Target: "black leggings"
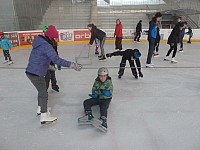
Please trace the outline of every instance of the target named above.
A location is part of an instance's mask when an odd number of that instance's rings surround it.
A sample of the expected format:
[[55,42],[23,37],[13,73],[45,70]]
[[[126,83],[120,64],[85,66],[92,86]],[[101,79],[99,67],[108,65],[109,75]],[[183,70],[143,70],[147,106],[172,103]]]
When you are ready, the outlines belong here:
[[91,98],[86,100],[85,100],[83,104],[84,106],[85,112],[88,111],[92,111],[91,108],[92,106],[99,105],[100,109],[100,115],[103,116],[107,117],[107,111],[109,107],[110,101],[111,103],[111,98],[109,99],[95,99]]
[[9,61],[12,61],[9,51],[10,50],[3,50],[4,56],[6,61],[7,60],[9,59]]
[[177,43],[170,43],[170,48],[166,56],[169,56],[172,51],[173,50],[174,50],[173,53],[172,57],[173,59],[176,55],[177,49]]

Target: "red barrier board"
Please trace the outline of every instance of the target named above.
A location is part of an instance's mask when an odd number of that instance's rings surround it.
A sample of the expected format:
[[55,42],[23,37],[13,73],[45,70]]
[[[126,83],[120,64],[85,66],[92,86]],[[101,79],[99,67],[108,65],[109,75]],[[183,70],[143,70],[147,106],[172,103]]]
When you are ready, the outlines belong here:
[[4,33],[5,36],[9,39],[13,46],[19,46],[18,35],[18,33],[17,32],[13,32],[11,33]]
[[74,41],[75,41],[89,40],[90,38],[90,31],[88,30],[78,30],[76,31],[75,29],[74,34]]
[[40,34],[43,35],[43,32],[26,32],[22,33],[18,33],[19,35],[19,39],[20,45],[30,45],[31,44],[35,37],[36,36]]

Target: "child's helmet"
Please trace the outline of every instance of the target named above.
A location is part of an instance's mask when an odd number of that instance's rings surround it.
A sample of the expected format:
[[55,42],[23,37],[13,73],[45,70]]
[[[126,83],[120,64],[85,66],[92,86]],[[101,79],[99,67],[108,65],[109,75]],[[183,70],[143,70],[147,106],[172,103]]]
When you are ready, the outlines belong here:
[[138,58],[142,55],[141,54],[138,49],[134,49],[133,56],[135,59],[140,59]]
[[49,24],[48,26],[47,24],[43,26],[43,32],[46,32],[49,26]]
[[108,75],[109,73],[107,68],[103,67],[101,68],[99,68],[98,71],[98,75]]

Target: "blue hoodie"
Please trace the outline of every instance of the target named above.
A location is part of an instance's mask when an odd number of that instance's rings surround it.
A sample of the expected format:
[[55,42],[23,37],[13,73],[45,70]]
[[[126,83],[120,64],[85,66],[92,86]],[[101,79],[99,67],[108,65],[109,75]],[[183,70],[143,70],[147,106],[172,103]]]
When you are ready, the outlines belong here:
[[55,51],[51,44],[49,44],[46,40],[39,36],[37,36],[33,41],[32,45],[33,47],[33,48],[30,55],[28,65],[26,69],[26,72],[37,75],[43,77],[45,76],[49,67],[51,61],[56,64],[62,66],[66,67],[70,67],[71,63],[70,61],[66,61],[66,60],[60,58]]
[[8,50],[13,47],[13,46],[9,40],[8,38],[4,37],[0,40],[0,47],[4,50]]
[[149,29],[148,34],[148,38],[152,38],[156,39],[157,33],[157,31],[156,24],[153,20],[149,22]]

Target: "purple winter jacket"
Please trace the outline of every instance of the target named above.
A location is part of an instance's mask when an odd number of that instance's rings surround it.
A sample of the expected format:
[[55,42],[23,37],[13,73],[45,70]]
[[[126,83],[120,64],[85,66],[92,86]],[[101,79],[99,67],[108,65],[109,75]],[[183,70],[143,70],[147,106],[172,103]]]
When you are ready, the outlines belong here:
[[34,42],[32,44],[33,48],[30,55],[28,65],[26,69],[26,72],[37,75],[43,77],[47,74],[47,71],[49,67],[51,61],[56,64],[62,66],[66,67],[70,67],[71,63],[70,61],[67,61],[59,57],[55,51],[51,44],[49,44],[46,40],[39,36],[37,36],[33,41]]

